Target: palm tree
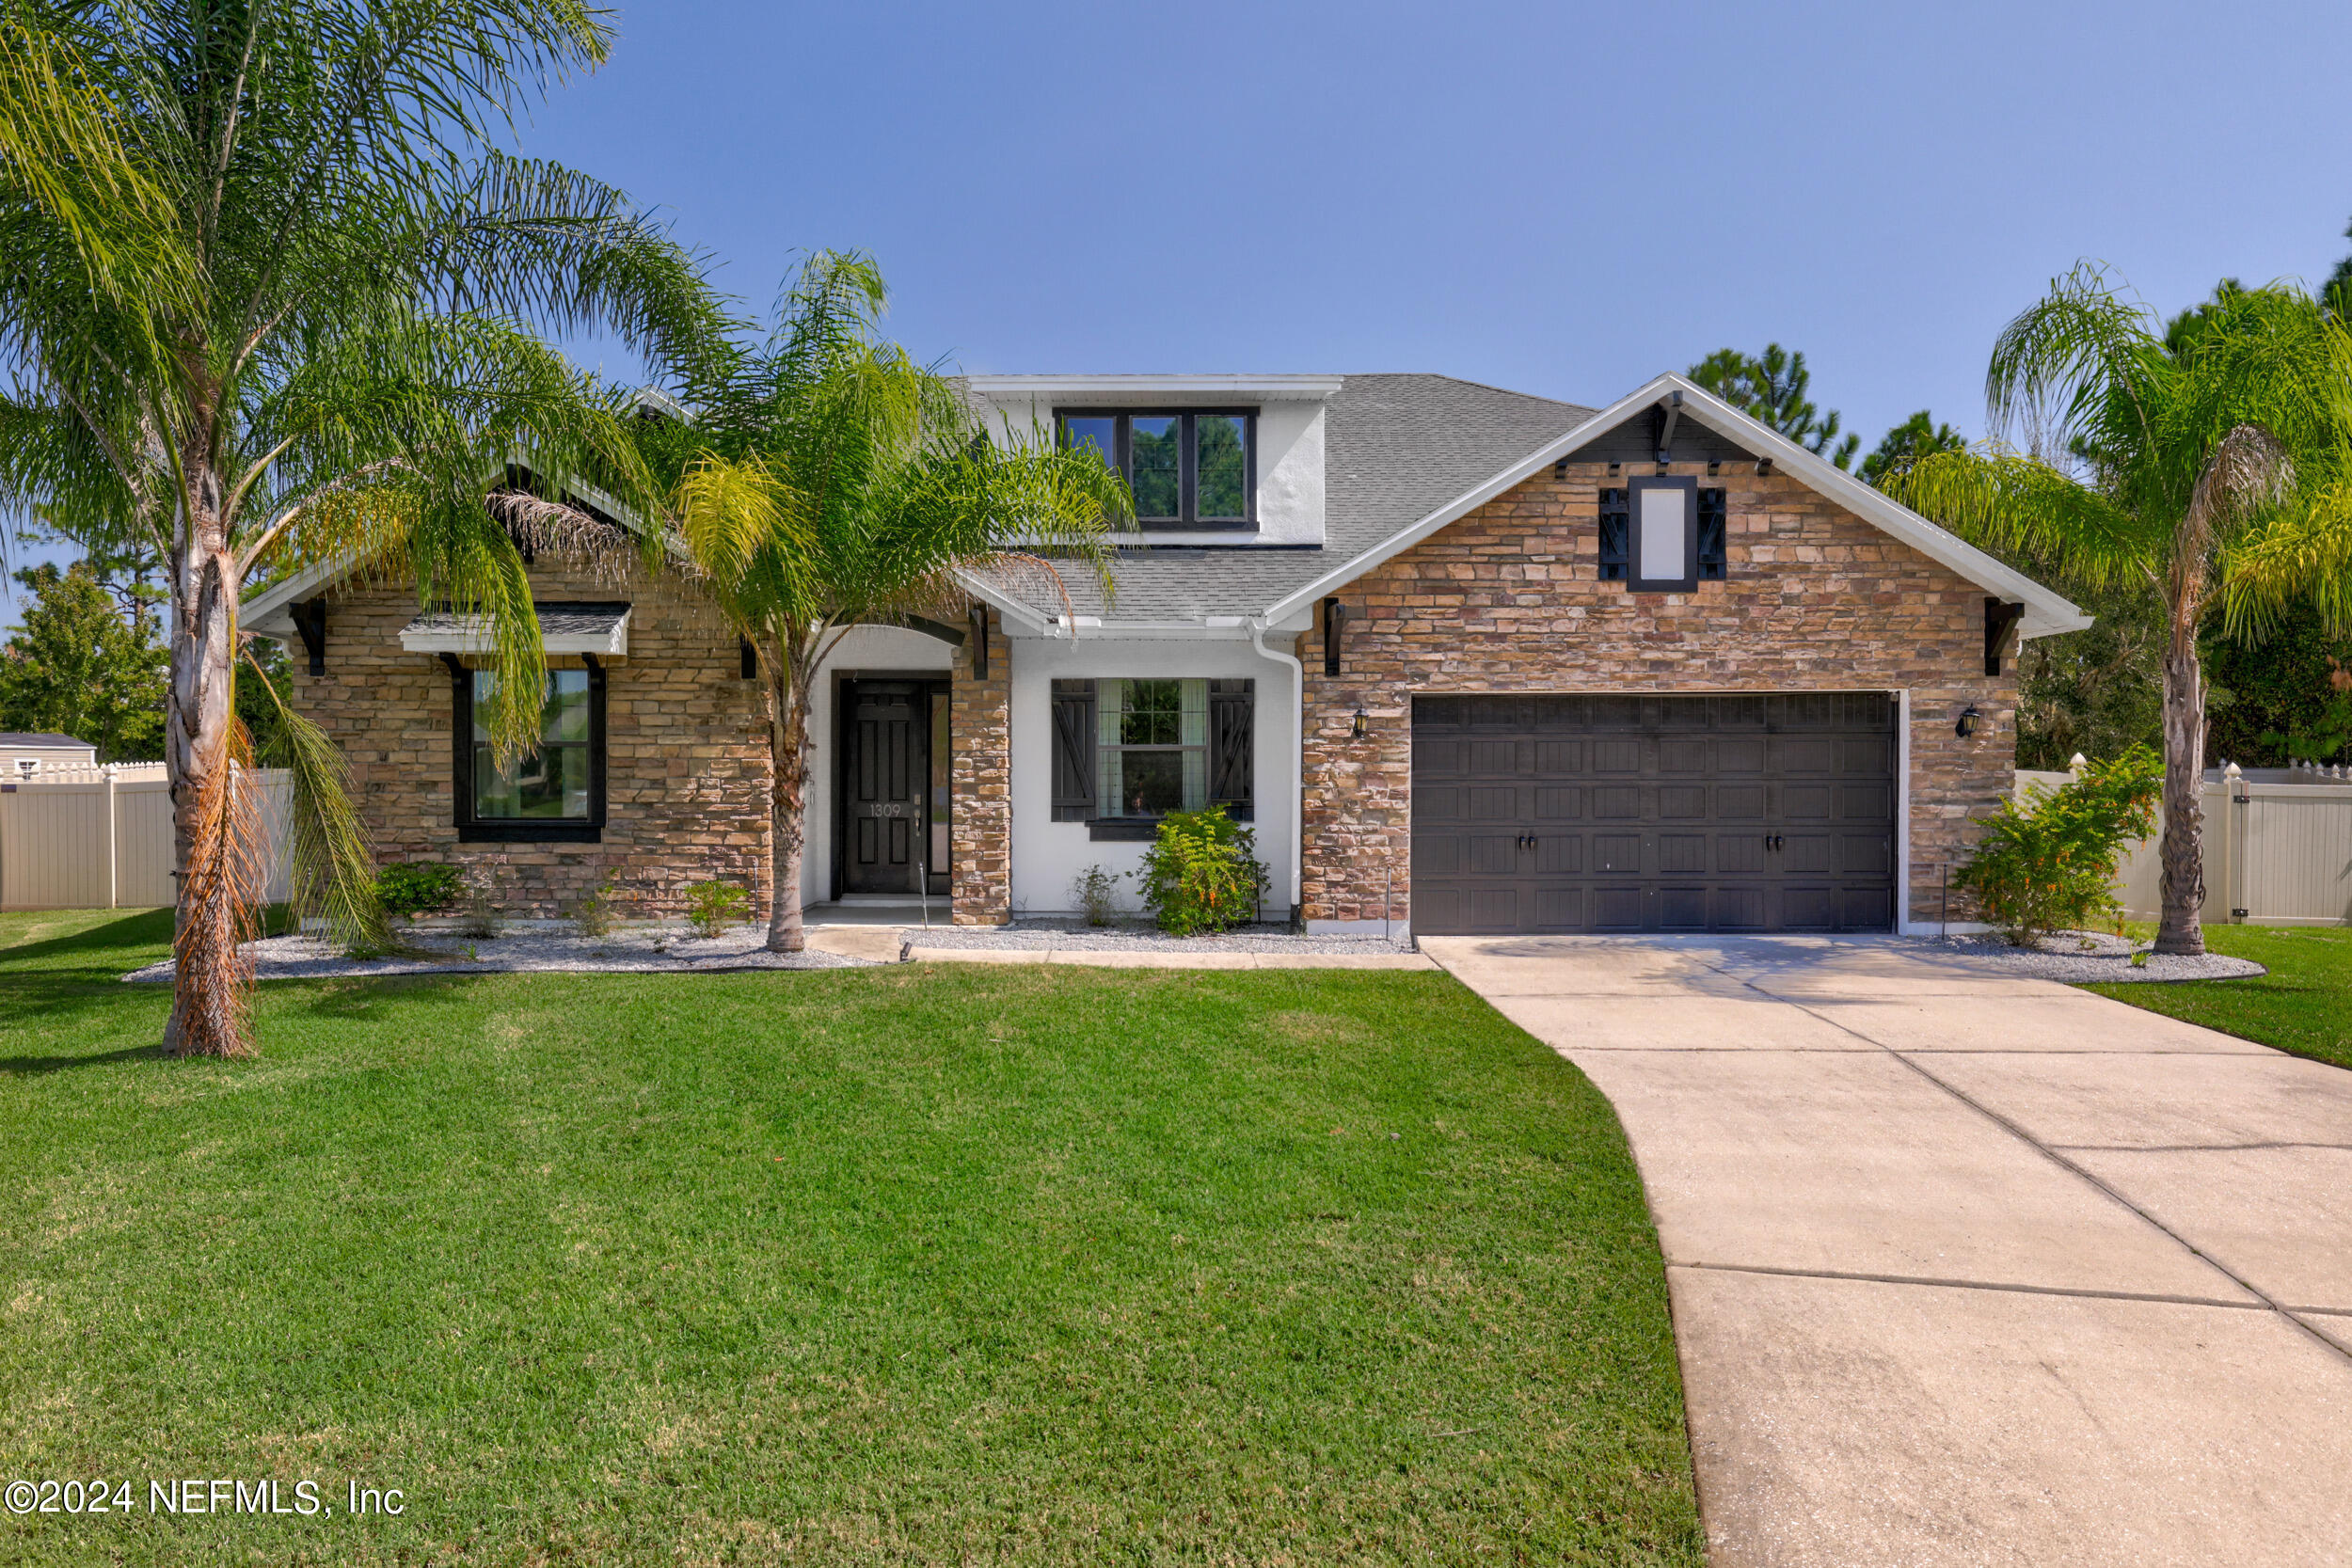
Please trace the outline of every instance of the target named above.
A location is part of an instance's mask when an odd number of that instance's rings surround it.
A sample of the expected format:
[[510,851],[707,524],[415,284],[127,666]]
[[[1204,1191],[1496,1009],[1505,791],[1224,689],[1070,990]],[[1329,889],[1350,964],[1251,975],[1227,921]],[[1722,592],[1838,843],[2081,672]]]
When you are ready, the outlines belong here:
[[2228,287],[2170,327],[2099,269],[2085,264],[2058,280],[2000,335],[1987,373],[1989,421],[1996,439],[1982,450],[1933,452],[1895,469],[1882,483],[1895,497],[1994,546],[2021,548],[2060,564],[2093,588],[2134,584],[2162,603],[2165,784],[2159,953],[2202,953],[2201,782],[2206,725],[2199,636],[2212,614],[2233,635],[2260,638],[2298,599],[2312,603],[2331,628],[2352,626],[2352,333],[2299,286]]
[[1115,531],[1133,518],[1126,484],[1090,448],[1064,449],[1044,435],[999,445],[990,439],[953,382],[879,338],[885,289],[871,260],[860,254],[818,253],[787,283],[771,333],[759,344],[736,343],[693,369],[686,383],[693,414],[682,426],[649,426],[645,436],[655,469],[671,480],[672,546],[689,555],[756,655],[771,710],[772,866],[769,949],[792,953],[804,947],[801,896],[812,689],[821,663],[850,627],[914,615],[950,616],[965,600],[961,574],[1016,571],[1055,583],[1066,564],[1093,573],[1105,588]]
[[[506,751],[532,744],[543,662],[513,525],[549,530],[586,520],[555,503],[489,502],[491,485],[517,461],[556,487],[585,479],[627,499],[646,488],[618,401],[573,370],[532,331],[604,325],[657,356],[680,356],[718,324],[694,263],[612,190],[562,167],[489,151],[487,137],[552,81],[605,58],[608,26],[573,0],[159,0],[151,5],[11,7],[0,29],[0,337],[14,375],[0,404],[0,503],[88,543],[148,543],[164,561],[171,616],[167,740],[180,881],[175,941],[179,977],[167,1043],[183,1053],[237,1054],[248,1049],[239,943],[254,921],[245,734],[235,719],[241,596],[248,581],[324,558],[367,558],[413,570],[421,597],[488,618],[504,674],[490,721]],[[381,927],[364,885],[370,867],[325,736],[290,719],[306,895],[346,927]]]

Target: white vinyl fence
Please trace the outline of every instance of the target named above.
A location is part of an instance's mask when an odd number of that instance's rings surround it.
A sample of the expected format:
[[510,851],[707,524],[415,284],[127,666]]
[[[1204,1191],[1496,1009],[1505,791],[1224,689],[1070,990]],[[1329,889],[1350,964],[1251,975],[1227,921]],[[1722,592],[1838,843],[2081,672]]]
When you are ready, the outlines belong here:
[[[87,769],[45,768],[34,780],[0,784],[0,911],[158,907],[175,903],[171,804],[163,766],[132,764]],[[290,790],[282,770],[263,770],[253,775],[262,792],[262,810],[268,846],[267,898],[276,901],[288,895],[283,835]]]
[[[2300,783],[2248,778],[2233,773],[2208,773],[2201,795],[2204,821],[2205,919],[2281,926],[2336,926],[2352,924],[2352,782]],[[2157,840],[2142,840],[2126,854],[2118,878],[2120,900],[2130,918],[2154,921],[2158,914],[2159,859]],[[2019,771],[2020,796],[2031,783],[2054,788],[2069,782],[2069,773]]]

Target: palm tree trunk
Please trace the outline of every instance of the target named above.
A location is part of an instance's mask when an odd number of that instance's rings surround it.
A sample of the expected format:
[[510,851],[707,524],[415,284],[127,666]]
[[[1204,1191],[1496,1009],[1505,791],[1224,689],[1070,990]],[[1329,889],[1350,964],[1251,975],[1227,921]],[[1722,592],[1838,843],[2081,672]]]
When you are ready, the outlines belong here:
[[2201,838],[2202,823],[2201,797],[2206,716],[2195,615],[2175,612],[2164,661],[2163,730],[2165,762],[2162,836],[2160,846],[2160,924],[2153,949],[2164,954],[2202,955],[2205,951],[2200,917],[2205,895]]
[[177,885],[174,946],[177,962],[173,1009],[165,1033],[164,1047],[174,1054],[242,1055],[249,1050],[234,960],[243,921],[236,847],[228,843],[237,814],[223,807],[229,781],[239,580],[221,515],[220,478],[199,448],[183,453],[186,494],[171,558],[172,629],[165,749],[172,809]]
[[771,906],[767,949],[780,954],[804,951],[806,942],[801,893],[804,854],[806,784],[809,775],[809,672],[801,669],[804,652],[797,637],[789,643],[776,638],[770,648],[771,775]]

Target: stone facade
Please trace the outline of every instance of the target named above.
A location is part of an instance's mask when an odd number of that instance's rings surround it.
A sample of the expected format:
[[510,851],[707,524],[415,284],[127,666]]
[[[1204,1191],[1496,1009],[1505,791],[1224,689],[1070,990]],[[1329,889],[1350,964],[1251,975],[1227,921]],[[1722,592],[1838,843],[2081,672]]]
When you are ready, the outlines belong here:
[[[1325,677],[1319,632],[1298,640],[1306,670],[1303,916],[1316,920],[1381,920],[1384,886],[1393,921],[1410,917],[1410,701],[1416,692],[1910,690],[1910,909],[1913,919],[1937,919],[1942,872],[1964,860],[1983,817],[2012,784],[2016,693],[2012,662],[1998,678],[1983,675],[1984,591],[1791,478],[1728,463],[1711,479],[1701,463],[1672,467],[1728,492],[1727,576],[1689,594],[1633,595],[1598,577],[1598,489],[1622,483],[1597,462],[1547,470],[1339,591],[1348,612],[1341,676]],[[1973,703],[1988,721],[1972,738],[1955,735],[1955,716]],[[1359,706],[1368,717],[1364,739],[1350,734]]]
[[953,665],[950,719],[953,752],[951,772],[952,919],[959,926],[998,925],[1009,922],[1011,812],[1009,771],[1011,649],[996,612],[990,610],[986,620],[989,653],[986,678],[974,675],[975,646],[968,638]]
[[[681,914],[686,885],[709,879],[735,882],[751,890],[755,911],[767,909],[770,865],[768,734],[759,682],[740,679],[738,639],[718,611],[681,583],[636,573],[624,582],[542,563],[530,573],[539,601],[630,601],[629,654],[607,661],[607,823],[598,843],[460,843],[454,822],[452,677],[437,656],[404,651],[398,633],[419,611],[415,590],[405,582],[356,580],[328,594],[325,675],[311,678],[300,644],[294,646],[294,705],[333,736],[347,760],[360,810],[379,861],[434,861],[458,864],[490,887],[502,914],[524,920],[568,916],[584,892],[609,878],[614,887],[614,913],[623,921]],[[580,658],[554,657],[550,666],[579,668]]]

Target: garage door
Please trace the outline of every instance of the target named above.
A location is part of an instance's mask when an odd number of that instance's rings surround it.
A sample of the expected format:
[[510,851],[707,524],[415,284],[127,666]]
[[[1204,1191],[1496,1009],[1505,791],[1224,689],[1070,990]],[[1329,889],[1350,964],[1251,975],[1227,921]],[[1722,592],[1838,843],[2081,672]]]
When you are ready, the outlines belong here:
[[1896,704],[1883,692],[1701,696],[1418,697],[1413,715],[1412,928],[1423,934],[1646,931],[1889,930],[1894,923]]

